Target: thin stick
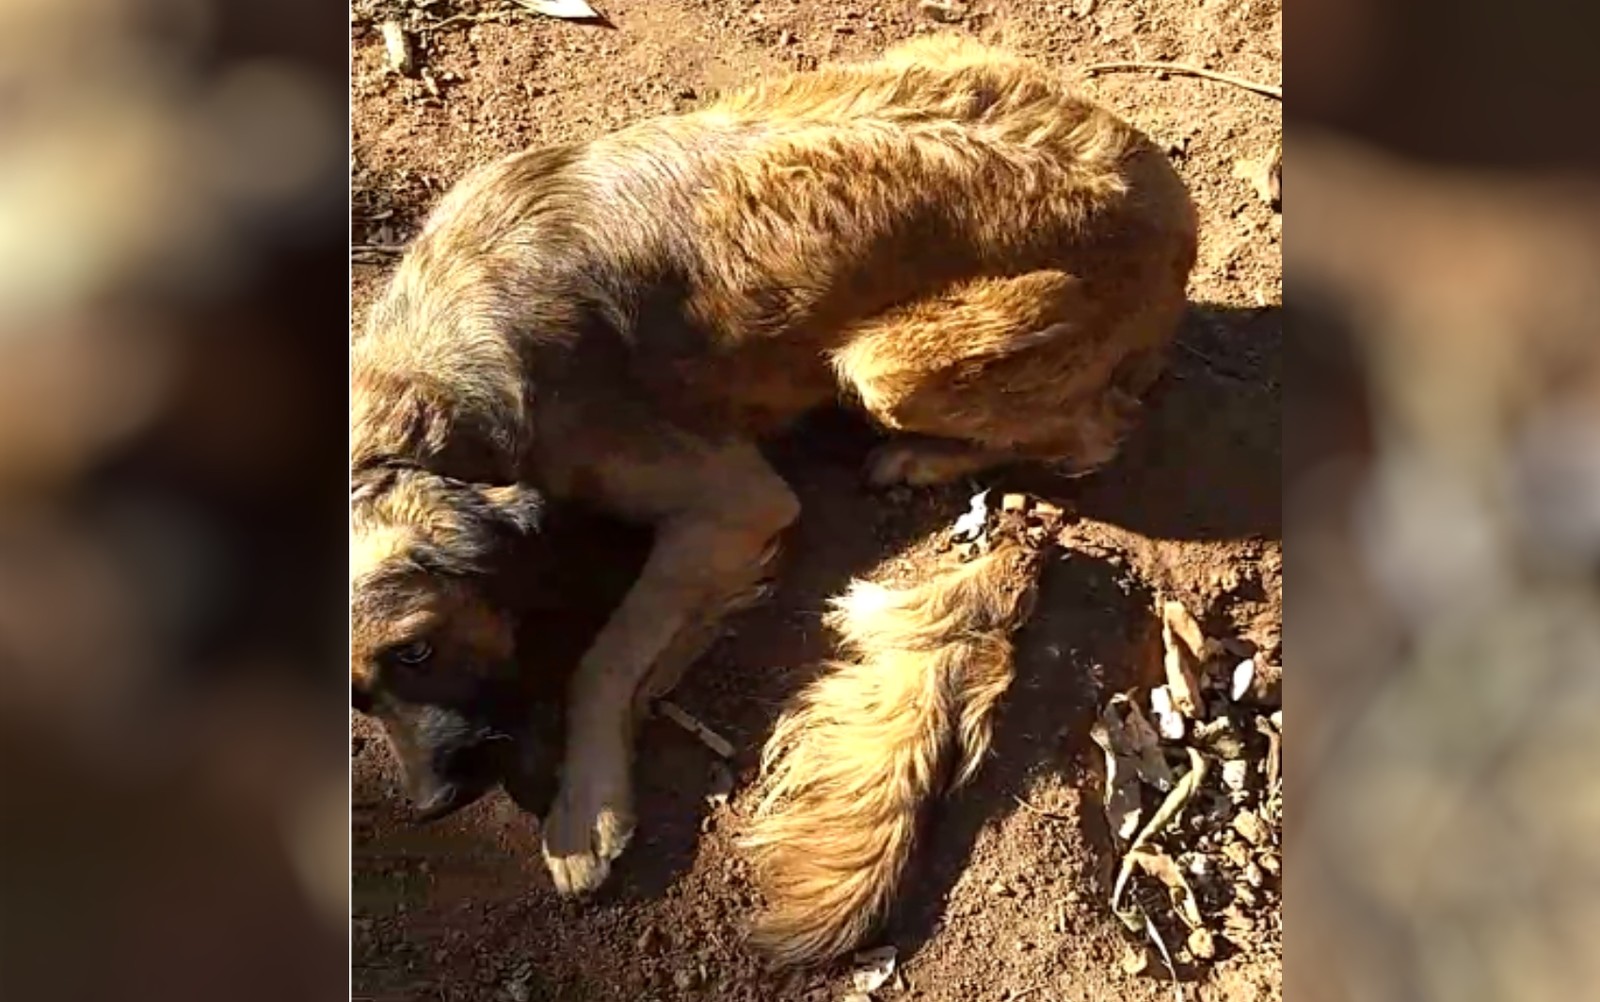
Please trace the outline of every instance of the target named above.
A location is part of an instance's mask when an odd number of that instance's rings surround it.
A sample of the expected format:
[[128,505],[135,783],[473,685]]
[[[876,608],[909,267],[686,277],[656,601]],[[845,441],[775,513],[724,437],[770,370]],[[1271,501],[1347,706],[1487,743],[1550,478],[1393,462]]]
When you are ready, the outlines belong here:
[[1085,71],[1090,74],[1130,70],[1150,70],[1197,77],[1232,85],[1256,93],[1282,100],[1283,96],[1282,87],[1260,83],[1243,78],[1187,64],[1138,60],[1134,61],[1116,61],[1099,63],[1088,66]]
[[1036,815],[1047,819],[1066,822],[1075,820],[1069,816],[1045,810],[1036,806],[1019,796],[1012,795],[1018,805]]
[[656,702],[657,709],[666,717],[693,735],[715,753],[725,759],[734,758],[735,750],[732,744],[720,735],[673,702],[663,699]]
[[437,31],[458,23],[480,23],[498,21],[502,21],[507,17],[519,13],[514,9],[508,8],[495,11],[474,13],[461,13],[450,16],[439,21],[421,25],[417,30],[421,32],[428,32]]
[[1140,912],[1144,919],[1144,924],[1147,935],[1157,947],[1166,965],[1172,980],[1176,1002],[1184,1002],[1184,993],[1172,957],[1149,915],[1141,905],[1139,905]]

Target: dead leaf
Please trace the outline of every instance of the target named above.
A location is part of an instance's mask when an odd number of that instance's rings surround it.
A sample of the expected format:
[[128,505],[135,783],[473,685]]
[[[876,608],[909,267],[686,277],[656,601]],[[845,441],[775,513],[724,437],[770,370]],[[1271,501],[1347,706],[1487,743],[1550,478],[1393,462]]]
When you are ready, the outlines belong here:
[[1157,719],[1157,724],[1160,735],[1170,741],[1181,741],[1184,737],[1186,726],[1184,717],[1174,708],[1171,693],[1168,687],[1164,685],[1152,690],[1150,696],[1151,708]]
[[1271,791],[1276,787],[1281,773],[1281,736],[1267,718],[1258,717],[1255,721],[1256,730],[1268,739],[1269,747],[1265,766],[1267,790]]
[[1196,726],[1193,731],[1192,738],[1194,744],[1220,758],[1225,760],[1245,757],[1246,751],[1245,744],[1233,720],[1225,716],[1220,716],[1213,720]]
[[895,972],[897,957],[897,949],[891,945],[855,954],[856,969],[852,975],[852,986],[857,992],[866,993],[873,992],[889,981]]
[[1112,892],[1111,905],[1114,913],[1118,907],[1135,863],[1131,856],[1177,819],[1201,785],[1207,772],[1207,762],[1198,751],[1188,748],[1191,767],[1177,783],[1148,822],[1135,838],[1123,858]]
[[1129,975],[1137,975],[1147,970],[1150,964],[1149,951],[1142,946],[1129,945],[1125,949],[1121,962],[1122,970]]
[[567,20],[603,20],[602,15],[583,0],[514,0],[518,5],[534,13],[545,16]]
[[1135,701],[1128,694],[1119,694],[1112,697],[1103,713],[1113,745],[1120,755],[1135,759],[1139,779],[1164,792],[1171,789],[1174,778],[1160,747],[1160,737]]
[[1091,725],[1091,737],[1104,753],[1106,760],[1106,774],[1103,806],[1109,823],[1119,843],[1126,844],[1139,829],[1142,813],[1142,799],[1139,786],[1137,762],[1130,757],[1119,753],[1105,722],[1102,718]]
[[1215,958],[1215,946],[1214,939],[1210,931],[1203,927],[1191,929],[1187,942],[1190,951],[1197,959],[1208,960]]
[[1162,610],[1164,661],[1167,686],[1174,709],[1192,719],[1199,714],[1201,704],[1198,668],[1204,661],[1207,648],[1206,641],[1198,625],[1182,604],[1175,601],[1165,602]]
[[1239,813],[1233,820],[1233,826],[1236,831],[1252,844],[1258,846],[1266,845],[1270,837],[1266,824],[1254,812],[1246,810]]
[[1161,849],[1147,846],[1130,853],[1135,867],[1160,881],[1167,888],[1175,908],[1180,916],[1191,929],[1202,926],[1202,920],[1194,893],[1176,863]]

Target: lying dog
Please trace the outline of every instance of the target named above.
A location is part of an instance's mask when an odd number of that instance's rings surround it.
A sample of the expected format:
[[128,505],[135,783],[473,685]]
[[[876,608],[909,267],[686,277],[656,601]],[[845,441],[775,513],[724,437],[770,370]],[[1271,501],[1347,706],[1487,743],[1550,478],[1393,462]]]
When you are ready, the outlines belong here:
[[543,825],[544,853],[557,888],[568,894],[595,889],[633,832],[630,765],[636,704],[670,687],[709,640],[719,619],[761,585],[778,537],[801,513],[796,497],[756,444],[811,409],[845,400],[895,435],[870,462],[873,483],[932,484],[1023,459],[1086,472],[1110,458],[1133,423],[1180,319],[1197,244],[1191,199],[1163,154],[1128,124],[1067,92],[1045,69],[966,39],[914,41],[870,63],[795,75],[735,93],[691,114],[645,122],[598,140],[515,154],[469,175],[436,207],[353,346],[351,433],[352,685],[359,705],[383,719],[421,814],[438,815],[470,799],[485,783],[476,761],[519,663],[509,601],[495,586],[511,557],[554,575],[547,501],[579,505],[654,528],[653,548],[637,579],[580,661],[569,686],[561,785]]

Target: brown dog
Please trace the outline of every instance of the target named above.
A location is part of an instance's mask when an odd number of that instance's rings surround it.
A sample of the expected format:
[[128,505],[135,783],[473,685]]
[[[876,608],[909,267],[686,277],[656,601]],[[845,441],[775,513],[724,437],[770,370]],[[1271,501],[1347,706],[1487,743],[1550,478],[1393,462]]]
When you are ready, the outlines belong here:
[[932,484],[1013,460],[1043,460],[1080,472],[1106,461],[1131,425],[1180,318],[1196,249],[1195,216],[1185,189],[1164,156],[1133,128],[1068,92],[1042,68],[967,40],[912,42],[875,62],[792,76],[736,93],[692,114],[645,122],[599,140],[514,155],[469,175],[437,207],[354,346],[351,428],[353,686],[361,704],[384,719],[423,814],[448,811],[481,785],[473,753],[497,729],[490,713],[513,671],[512,622],[494,583],[510,553],[539,562],[545,500],[582,505],[654,527],[654,547],[639,577],[582,659],[570,685],[562,783],[543,828],[544,853],[559,890],[594,889],[631,835],[630,742],[636,702],[669,686],[702,649],[718,619],[759,585],[778,536],[800,513],[797,499],[756,445],[806,411],[844,398],[898,435],[873,458],[872,481]]

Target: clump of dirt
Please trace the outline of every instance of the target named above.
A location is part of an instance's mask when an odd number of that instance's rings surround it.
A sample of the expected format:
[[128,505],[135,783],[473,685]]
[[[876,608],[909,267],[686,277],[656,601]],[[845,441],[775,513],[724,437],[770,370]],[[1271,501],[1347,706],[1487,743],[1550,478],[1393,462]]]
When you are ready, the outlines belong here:
[[[1018,472],[947,490],[868,492],[858,475],[873,435],[843,415],[820,415],[770,450],[805,505],[776,595],[730,624],[730,633],[687,677],[673,699],[735,745],[728,764],[671,721],[651,720],[640,731],[639,834],[598,898],[577,904],[556,898],[540,861],[536,820],[500,792],[431,827],[408,824],[385,743],[366,720],[354,728],[354,995],[367,1000],[669,999],[837,1000],[856,990],[849,969],[773,974],[741,946],[741,929],[761,903],[733,836],[755,803],[755,765],[773,719],[831,650],[820,624],[826,601],[850,579],[898,559],[892,574],[915,573],[917,545],[964,513],[975,488],[1025,491],[1071,513],[1032,619],[1018,638],[1018,673],[985,770],[933,818],[883,943],[897,947],[894,975],[871,992],[874,999],[1123,999],[1171,997],[1165,962],[1123,963],[1142,942],[1109,906],[1122,851],[1103,811],[1104,756],[1091,731],[1113,696],[1162,684],[1161,601],[1175,600],[1196,613],[1202,632],[1281,665],[1280,373],[1281,223],[1264,169],[1281,144],[1277,101],[1204,78],[1123,71],[1083,78],[1083,89],[1167,145],[1201,212],[1201,254],[1175,364],[1153,393],[1146,422],[1113,467],[1077,482]],[[1277,84],[1281,11],[1278,0],[866,3],[839,0],[611,0],[595,3],[614,27],[586,26],[459,0],[357,0],[352,9],[354,303],[360,315],[429,207],[468,168],[526,146],[591,137],[630,121],[683,108],[759,73],[869,55],[924,30],[962,30],[1057,64],[1066,76],[1102,60],[1176,60]],[[1276,817],[1264,779],[1268,739],[1242,710],[1238,723],[1251,798],[1235,803],[1219,757],[1196,795],[1201,829],[1183,822],[1162,846],[1188,874],[1202,855],[1219,883],[1193,878],[1203,917],[1216,934],[1214,958],[1177,962],[1187,998],[1237,1001],[1282,998],[1280,909],[1266,865]],[[1142,875],[1132,887],[1172,950],[1189,949],[1187,931],[1160,882]],[[391,72],[381,23],[403,27],[415,58],[409,75]],[[1261,849],[1235,823],[1246,809],[1268,824],[1268,848]]]

